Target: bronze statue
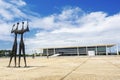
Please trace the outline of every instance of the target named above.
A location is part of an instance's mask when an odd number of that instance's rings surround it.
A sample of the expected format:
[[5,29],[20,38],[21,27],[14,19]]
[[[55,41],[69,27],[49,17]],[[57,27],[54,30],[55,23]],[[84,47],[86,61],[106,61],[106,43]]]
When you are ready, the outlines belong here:
[[8,67],[9,65],[9,68],[13,57],[15,58],[15,68],[16,66],[16,61],[17,47],[17,34],[20,34],[21,36],[20,42],[19,45],[19,56],[18,54],[19,58],[18,67],[20,67],[21,53],[22,51],[23,55],[25,64],[25,68],[27,66],[26,59],[25,51],[25,47],[23,39],[23,35],[24,33],[29,31],[28,22],[27,20],[27,26],[25,30],[24,27],[24,22],[22,22],[22,29],[20,30],[18,30],[18,27],[19,23],[17,23],[17,26],[15,30],[13,30],[13,29],[15,25],[13,25],[13,27],[11,31],[11,33],[14,33],[15,34],[15,38],[13,46],[11,55],[9,63]]
[[15,30],[13,30],[13,29],[15,25],[15,23],[12,28],[11,33],[14,33],[15,35],[14,43],[12,49],[10,56],[10,57],[9,66],[8,64],[9,68],[11,63],[13,57],[14,57],[15,65],[16,68],[16,60],[17,48],[17,32],[15,32],[19,29],[18,28],[19,23],[17,23],[17,26]]
[[21,50],[23,53],[24,60],[25,64],[25,68],[27,66],[26,61],[25,51],[25,47],[23,39],[23,34],[28,31],[29,31],[28,23],[27,21],[27,26],[25,30],[24,27],[24,22],[22,22],[22,29],[21,30],[17,30],[17,34],[20,34],[21,36],[19,47],[19,59],[18,66],[20,67],[21,54]]

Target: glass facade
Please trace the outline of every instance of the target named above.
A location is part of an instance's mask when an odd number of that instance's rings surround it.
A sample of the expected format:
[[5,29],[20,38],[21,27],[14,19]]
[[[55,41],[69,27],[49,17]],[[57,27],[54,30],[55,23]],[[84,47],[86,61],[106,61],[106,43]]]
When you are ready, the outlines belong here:
[[88,47],[75,47],[61,48],[55,48],[43,49],[43,54],[46,55],[47,55],[47,53],[50,55],[56,54],[65,55],[87,55],[88,53],[88,51],[95,51],[95,54],[98,55],[102,55],[106,54],[106,46],[90,46]]
[[87,47],[88,51],[96,51],[96,47],[88,47],[88,49]]
[[79,54],[82,55],[87,55],[86,47],[83,47],[79,48],[78,46],[79,52]]
[[106,53],[106,46],[101,46],[97,47],[97,55],[105,55]]

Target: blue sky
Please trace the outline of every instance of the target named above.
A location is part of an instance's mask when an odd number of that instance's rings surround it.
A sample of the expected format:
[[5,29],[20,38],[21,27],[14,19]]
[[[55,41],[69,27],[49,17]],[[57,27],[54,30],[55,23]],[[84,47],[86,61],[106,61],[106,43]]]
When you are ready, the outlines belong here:
[[60,10],[66,6],[79,7],[83,9],[83,10],[87,12],[96,11],[101,11],[106,12],[111,15],[119,12],[119,10],[120,4],[119,6],[120,1],[118,0],[108,0],[110,1],[104,0],[39,0],[41,1],[37,0],[32,1],[34,0],[25,0],[28,4],[29,8],[33,11],[37,12],[44,16],[47,15],[53,14],[54,13],[58,13],[62,11]]
[[[118,0],[68,0],[0,0],[0,23],[1,27],[0,32],[0,49],[11,49],[12,47],[13,42],[14,38],[14,34],[11,34],[10,31],[12,27],[12,25],[16,23],[17,22],[25,21],[25,25],[28,18],[29,22],[30,31],[29,33],[25,33],[24,38],[26,46],[26,50],[28,54],[36,49],[47,47],[71,46],[89,45],[100,44],[107,44],[112,43],[119,44],[120,38],[119,39],[120,31],[120,4],[119,6],[120,1]],[[20,35],[19,37],[18,35],[18,43],[19,41]],[[20,30],[21,26],[19,26]]]

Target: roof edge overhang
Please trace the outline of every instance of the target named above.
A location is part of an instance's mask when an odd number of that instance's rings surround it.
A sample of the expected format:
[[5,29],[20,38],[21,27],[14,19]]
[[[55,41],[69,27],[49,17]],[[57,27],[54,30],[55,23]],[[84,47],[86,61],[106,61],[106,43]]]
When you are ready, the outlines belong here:
[[85,47],[99,47],[103,46],[112,47],[116,45],[117,44],[99,44],[97,45],[85,45],[81,46],[83,45],[79,46],[65,46],[53,47],[49,47],[42,48],[40,49],[45,49],[58,48],[71,48],[82,47],[80,48]]

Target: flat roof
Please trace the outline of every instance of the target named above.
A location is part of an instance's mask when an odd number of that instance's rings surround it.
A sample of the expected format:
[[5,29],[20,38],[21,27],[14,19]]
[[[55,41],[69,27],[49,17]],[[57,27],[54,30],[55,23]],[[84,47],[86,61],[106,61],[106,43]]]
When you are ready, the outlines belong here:
[[55,47],[51,47],[43,48],[41,49],[45,49],[58,48],[69,48],[82,47],[96,47],[97,46],[98,47],[103,46],[112,47],[116,45],[117,44],[99,44],[97,45],[90,45],[78,46],[67,46]]

